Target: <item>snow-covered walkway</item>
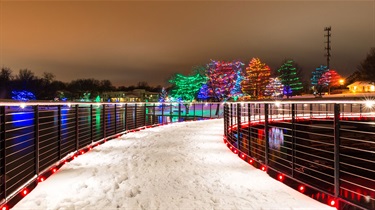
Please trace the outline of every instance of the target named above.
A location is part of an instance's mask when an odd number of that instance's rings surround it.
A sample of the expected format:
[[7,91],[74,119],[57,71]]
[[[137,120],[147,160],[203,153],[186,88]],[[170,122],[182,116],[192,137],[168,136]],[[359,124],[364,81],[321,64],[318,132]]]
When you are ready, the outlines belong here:
[[269,177],[266,173],[256,169],[243,161],[230,151],[223,143],[223,120],[210,120],[206,121],[179,123],[143,130],[139,132],[127,134],[118,139],[112,140],[66,164],[57,172],[42,183],[14,207],[14,209],[57,209],[61,210],[86,209],[151,209],[285,209],[334,209],[310,198]]

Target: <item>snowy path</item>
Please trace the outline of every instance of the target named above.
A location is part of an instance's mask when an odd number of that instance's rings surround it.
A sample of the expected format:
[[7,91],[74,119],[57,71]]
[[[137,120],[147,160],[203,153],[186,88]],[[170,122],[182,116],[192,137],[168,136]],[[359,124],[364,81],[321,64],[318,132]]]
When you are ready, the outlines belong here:
[[196,122],[180,123],[144,130],[139,132],[126,134],[119,139],[110,141],[66,164],[55,174],[42,183],[14,207],[14,209],[78,209],[199,209],[334,209],[318,202],[298,192],[271,178],[265,173],[250,166],[228,150],[222,142],[223,124],[222,119]]

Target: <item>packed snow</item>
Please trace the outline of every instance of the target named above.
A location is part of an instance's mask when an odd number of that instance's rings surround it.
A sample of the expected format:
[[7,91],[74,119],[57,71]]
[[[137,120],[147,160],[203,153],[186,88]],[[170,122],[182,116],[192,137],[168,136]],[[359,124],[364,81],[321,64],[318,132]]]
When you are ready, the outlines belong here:
[[49,209],[63,210],[78,209],[222,209],[335,209],[310,198],[269,177],[266,173],[253,167],[240,159],[227,148],[223,142],[223,119],[205,121],[177,123],[148,129],[133,133],[129,133],[95,148],[91,151],[66,164],[57,172],[39,185],[15,206],[14,210]]

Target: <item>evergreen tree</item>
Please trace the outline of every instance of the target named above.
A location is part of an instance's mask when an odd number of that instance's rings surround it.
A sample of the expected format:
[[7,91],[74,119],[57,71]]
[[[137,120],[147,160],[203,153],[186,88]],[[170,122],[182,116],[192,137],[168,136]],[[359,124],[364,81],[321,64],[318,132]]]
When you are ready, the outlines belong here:
[[325,72],[324,72],[320,78],[318,82],[318,84],[322,86],[323,88],[328,89],[328,90],[329,95],[331,91],[331,87],[336,87],[340,86],[340,82],[339,82],[342,77],[334,70],[329,70]]
[[278,77],[274,78],[270,78],[270,80],[269,84],[267,84],[264,95],[266,96],[278,98],[278,97],[282,97],[284,92],[284,86],[281,81]]
[[241,84],[243,93],[250,95],[250,97],[260,99],[264,98],[264,92],[268,83],[269,83],[270,73],[270,68],[266,64],[261,62],[259,58],[253,58],[250,62],[248,67],[246,69],[245,75],[244,79]]
[[283,85],[284,85],[284,93],[287,97],[288,98],[301,92],[303,88],[301,80],[297,75],[297,69],[294,64],[294,60],[286,60],[278,70],[279,76]]
[[325,66],[321,65],[320,67],[316,68],[317,69],[313,72],[312,73],[311,81],[312,87],[314,91],[314,94],[319,94],[320,96],[322,92],[324,87],[322,83],[319,83],[319,81],[322,75],[327,71],[328,71],[327,66]]
[[242,82],[244,78],[243,73],[243,69],[244,65],[243,63],[239,61],[236,61],[232,63],[234,72],[238,75],[236,75],[236,80],[233,88],[230,93],[230,96],[236,101],[238,97],[244,96],[243,95],[242,91],[241,82]]
[[168,82],[173,83],[174,87],[171,92],[171,96],[176,100],[180,100],[186,102],[190,102],[194,100],[201,86],[205,83],[207,79],[203,76],[199,74],[197,74],[190,76],[186,76],[179,74],[178,74]]
[[166,100],[168,96],[167,92],[163,86],[161,93],[160,92],[159,102],[166,102]]
[[371,48],[365,59],[361,63],[358,67],[358,71],[360,72],[361,78],[359,79],[372,82],[375,82],[375,47],[374,47],[372,48]]
[[240,71],[241,67],[240,62],[235,62],[235,66],[232,62],[216,61],[212,60],[207,67],[207,76],[208,80],[207,82],[208,90],[213,92],[212,93],[215,99],[219,101],[225,101],[229,99],[233,93],[238,95],[238,92],[234,90],[238,76],[237,72]]

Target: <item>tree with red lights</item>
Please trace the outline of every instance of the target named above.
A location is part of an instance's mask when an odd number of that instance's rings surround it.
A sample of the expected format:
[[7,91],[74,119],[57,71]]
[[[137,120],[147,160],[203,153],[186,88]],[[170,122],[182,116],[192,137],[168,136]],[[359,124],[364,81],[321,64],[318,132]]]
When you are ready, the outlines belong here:
[[334,70],[329,70],[325,72],[324,72],[320,78],[318,82],[318,84],[323,86],[323,87],[328,89],[328,93],[330,94],[331,87],[336,87],[340,86],[340,82],[339,82],[342,77]]
[[242,71],[242,67],[241,62],[228,62],[211,60],[207,67],[207,76],[208,80],[207,83],[207,90],[211,92],[214,97],[217,101],[225,101],[229,99],[233,94],[240,94],[235,89],[237,82],[238,72]]
[[242,91],[246,94],[253,98],[257,99],[261,99],[265,97],[264,92],[268,83],[269,83],[270,73],[270,67],[264,63],[261,62],[259,58],[253,58],[250,62],[248,67],[246,69],[244,79],[241,84],[242,86]]

